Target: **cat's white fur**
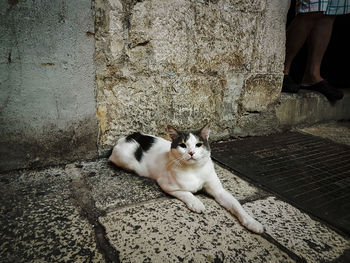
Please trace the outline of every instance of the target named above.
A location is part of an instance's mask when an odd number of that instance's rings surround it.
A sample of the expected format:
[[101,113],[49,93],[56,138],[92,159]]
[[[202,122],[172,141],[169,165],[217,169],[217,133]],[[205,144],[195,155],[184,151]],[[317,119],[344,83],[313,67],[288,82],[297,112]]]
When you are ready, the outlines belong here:
[[[120,167],[134,172],[141,176],[147,177],[156,180],[159,186],[167,193],[177,198],[185,203],[189,209],[195,212],[200,213],[204,212],[205,207],[201,201],[192,194],[202,189],[215,198],[217,202],[237,217],[242,224],[248,229],[256,233],[262,233],[264,230],[263,226],[249,215],[242,207],[238,201],[227,191],[223,187],[215,171],[213,162],[210,157],[210,151],[202,146],[198,147],[198,137],[190,133],[186,142],[186,148],[181,147],[171,148],[171,142],[162,138],[153,136],[155,141],[150,149],[144,153],[140,162],[136,159],[134,154],[139,144],[135,141],[127,141],[125,137],[118,140],[117,144],[114,148],[109,160]],[[203,139],[208,139],[210,130],[208,125],[199,131]],[[168,125],[168,132],[171,138],[175,139],[177,135],[177,130]]]

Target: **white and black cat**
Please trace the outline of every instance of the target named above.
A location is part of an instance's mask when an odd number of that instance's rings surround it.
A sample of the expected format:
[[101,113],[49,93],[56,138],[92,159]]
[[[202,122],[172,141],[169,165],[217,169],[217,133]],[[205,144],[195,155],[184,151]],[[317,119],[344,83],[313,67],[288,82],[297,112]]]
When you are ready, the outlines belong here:
[[237,217],[242,224],[248,229],[256,233],[261,233],[265,230],[261,224],[246,213],[238,201],[227,191],[223,187],[214,169],[214,165],[210,157],[210,149],[208,141],[210,130],[208,125],[197,131],[178,131],[169,125],[167,128],[171,141],[166,140],[162,138],[139,133],[135,133],[126,137],[120,138],[114,148],[109,160],[118,166],[136,173],[141,176],[151,178],[157,181],[158,185],[167,193],[177,198],[185,203],[189,209],[195,212],[200,213],[204,211],[205,207],[201,201],[192,194],[202,189],[215,198],[217,202]]

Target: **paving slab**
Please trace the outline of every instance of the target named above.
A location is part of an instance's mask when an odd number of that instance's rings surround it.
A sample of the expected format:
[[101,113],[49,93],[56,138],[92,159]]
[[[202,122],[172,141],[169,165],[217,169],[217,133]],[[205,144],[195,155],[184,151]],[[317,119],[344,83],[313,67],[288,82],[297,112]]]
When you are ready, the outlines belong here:
[[350,240],[334,231],[320,222],[312,219],[311,217],[285,202],[281,201],[274,197],[267,198],[247,203],[243,205],[245,209],[256,216],[265,227],[268,234],[281,244],[299,256],[307,260],[307,262],[339,262],[337,259],[345,256],[347,261],[340,261],[343,262],[350,262],[350,256],[347,252],[350,248]]
[[[167,196],[160,188],[155,181],[147,178],[141,177],[135,174],[121,169],[112,164],[106,159],[100,159],[100,160],[88,162],[82,162],[76,166],[79,168],[87,183],[90,186],[92,194],[96,202],[96,207],[105,210],[112,210],[118,207],[125,206],[136,203],[143,202]],[[225,188],[231,192],[237,199],[241,200],[252,197],[259,196],[265,193],[243,180],[229,171],[215,164],[215,169]]]
[[217,164],[215,164],[215,168],[216,172],[222,183],[223,187],[227,190],[237,199],[241,201],[244,200],[255,199],[269,195],[270,194],[254,186],[236,175],[232,172],[228,170]]
[[299,129],[300,131],[316,136],[332,140],[332,141],[350,146],[350,121],[344,121],[342,122],[333,122],[318,124],[303,128]]
[[128,172],[117,167],[108,161],[108,159],[100,159],[100,160],[88,162],[83,162],[77,165],[85,179],[91,189],[91,193],[96,202],[96,207],[105,210],[110,210],[117,207],[129,205],[135,203],[142,202],[166,196],[164,192],[160,189],[155,181],[150,179],[138,176],[134,173]]
[[305,260],[307,262],[350,262],[350,243],[349,236],[334,231],[323,222],[318,221],[290,205],[276,198],[243,180],[230,171],[216,164],[215,168],[223,186],[242,202],[245,209],[266,226],[266,233],[260,236],[250,232],[240,225],[237,219],[221,207],[211,198],[202,194],[198,195],[207,208],[203,214],[192,213],[182,202],[163,193],[154,181],[136,175],[122,170],[109,163],[106,158],[87,162],[74,163],[66,166],[34,170],[16,171],[0,174],[0,262],[177,262],[297,262]]
[[121,262],[255,262],[294,262],[288,255],[259,235],[250,232],[240,225],[239,221],[221,207],[213,200],[207,197],[199,196],[206,207],[206,211],[202,214],[193,213],[180,201],[176,199],[162,199],[157,202],[154,201],[133,206],[126,207],[110,213],[99,219],[106,229],[107,235],[111,243],[119,253]]
[[65,173],[63,168],[52,168],[39,171],[23,171],[0,174],[0,262],[103,262],[103,256],[98,251],[95,244],[93,227],[85,219],[80,216],[79,212],[70,200],[69,193],[69,184],[71,180]]

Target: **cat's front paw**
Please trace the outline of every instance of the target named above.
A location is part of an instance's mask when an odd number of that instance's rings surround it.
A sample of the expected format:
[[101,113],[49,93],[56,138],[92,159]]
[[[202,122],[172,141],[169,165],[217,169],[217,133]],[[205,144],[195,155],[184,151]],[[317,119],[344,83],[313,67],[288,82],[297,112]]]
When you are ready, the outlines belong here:
[[259,222],[252,218],[249,219],[244,222],[243,223],[244,226],[251,231],[258,234],[262,234],[264,232],[264,228],[262,224]]
[[205,211],[205,207],[203,203],[198,199],[194,199],[189,202],[187,202],[187,207],[192,211],[197,213],[201,213]]

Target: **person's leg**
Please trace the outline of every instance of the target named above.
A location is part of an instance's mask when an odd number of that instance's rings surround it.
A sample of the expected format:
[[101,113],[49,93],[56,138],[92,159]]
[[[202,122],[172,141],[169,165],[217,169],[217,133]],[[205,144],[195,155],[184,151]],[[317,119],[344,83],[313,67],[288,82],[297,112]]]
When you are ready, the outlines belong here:
[[283,70],[284,75],[288,75],[290,70],[291,63],[309,36],[314,26],[322,15],[322,12],[313,12],[309,13],[301,13],[296,16],[289,26],[287,30],[286,39],[286,53],[285,57],[284,72]]
[[331,37],[333,25],[336,16],[322,15],[317,22],[310,33],[308,40],[308,53],[306,69],[304,75],[301,88],[319,92],[324,95],[328,100],[333,101],[339,100],[343,98],[343,92],[338,90],[325,80],[324,80],[320,74],[320,69],[323,56],[328,46],[329,41]]
[[335,19],[335,15],[322,15],[317,21],[311,31],[307,41],[308,49],[307,59],[305,72],[303,77],[302,84],[311,84],[319,82],[323,80],[320,74],[321,63],[325,52],[328,46],[331,36],[333,27],[333,23]]

